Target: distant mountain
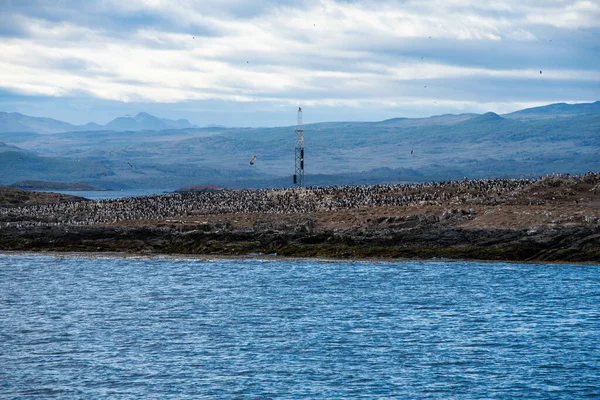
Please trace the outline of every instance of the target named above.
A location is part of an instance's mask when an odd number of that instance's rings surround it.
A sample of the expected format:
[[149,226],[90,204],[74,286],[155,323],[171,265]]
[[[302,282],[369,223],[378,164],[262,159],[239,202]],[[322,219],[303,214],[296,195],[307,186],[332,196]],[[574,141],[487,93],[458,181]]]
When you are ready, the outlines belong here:
[[456,115],[452,114],[445,114],[423,118],[396,118],[385,120],[380,122],[381,125],[400,127],[415,127],[422,126],[445,125],[452,125],[460,122],[465,121],[477,116],[479,114],[460,114]]
[[197,128],[198,126],[190,123],[189,121],[184,119],[174,120],[159,118],[143,112],[140,112],[134,117],[129,116],[116,118],[102,128],[106,130],[121,131],[159,130],[174,129],[178,129]]
[[7,145],[6,143],[0,142],[0,153],[7,152],[15,152],[28,153],[32,153],[29,151],[25,150],[13,145]]
[[[154,131],[192,129],[199,127],[185,119],[173,120],[157,117],[144,112],[141,112],[134,116],[125,116],[116,118],[105,125],[90,122],[84,125],[75,125],[50,118],[33,117],[17,113],[0,112],[0,133],[8,133],[49,134],[67,132],[105,131]],[[493,118],[501,118],[513,120],[530,121],[578,116],[590,116],[600,114],[600,101],[576,104],[559,103],[526,109],[500,116],[494,113],[487,113],[481,116],[490,123]],[[319,126],[325,128],[332,126],[338,127],[342,124],[354,126],[358,124],[377,125],[388,128],[402,128],[436,126],[449,126],[478,117],[478,114],[445,114],[423,118],[394,118],[377,122],[338,122],[320,123]],[[207,125],[205,128],[226,129],[223,125]]]
[[77,128],[83,128],[84,131],[90,131],[103,130],[104,128],[103,126],[96,123],[91,122]]
[[133,117],[118,117],[111,121],[105,125],[106,130],[119,131],[134,131],[139,124]]
[[31,132],[42,134],[49,134],[78,131],[98,131],[102,130],[117,131],[137,131],[148,130],[157,131],[169,129],[180,129],[197,128],[197,126],[184,119],[174,120],[159,118],[143,112],[139,113],[134,117],[129,116],[117,118],[105,125],[100,125],[92,122],[84,125],[73,125],[65,122],[47,118],[34,117],[23,115],[19,113],[12,113],[0,112],[0,133]]
[[33,132],[46,134],[70,131],[79,129],[77,126],[50,118],[32,117],[20,114],[21,113],[12,113],[0,112],[0,133],[7,132]]
[[503,115],[504,118],[523,120],[534,120],[560,118],[577,116],[596,115],[600,112],[600,101],[592,103],[569,104],[565,103],[558,103],[526,109]]
[[504,118],[497,114],[492,112],[489,112],[484,114],[476,116],[470,119],[461,122],[454,125],[454,129],[458,132],[468,133],[471,132],[477,132],[481,133],[486,132],[495,132],[500,129],[504,130],[510,126],[515,126],[521,123],[520,121],[512,120]]
[[488,123],[492,122],[493,123],[505,120],[501,116],[495,113],[491,112],[487,112],[487,113],[480,115],[474,117],[470,119],[469,120],[470,123]]

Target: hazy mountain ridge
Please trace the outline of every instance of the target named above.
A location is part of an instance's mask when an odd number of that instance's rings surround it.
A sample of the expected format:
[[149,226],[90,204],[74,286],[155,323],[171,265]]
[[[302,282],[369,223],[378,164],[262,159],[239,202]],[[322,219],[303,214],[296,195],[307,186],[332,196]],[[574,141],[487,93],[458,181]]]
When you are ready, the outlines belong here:
[[[0,112],[0,133],[25,132],[47,134],[51,133],[97,131],[103,130],[112,131],[132,131],[153,130],[158,131],[172,129],[177,130],[181,129],[200,128],[196,125],[191,123],[186,119],[173,120],[157,117],[141,111],[134,117],[129,115],[116,118],[104,125],[91,122],[84,125],[76,125],[50,118],[29,116],[18,113],[12,113]],[[600,113],[600,100],[593,103],[570,104],[564,103],[558,103],[526,109],[502,115],[503,118],[522,120],[534,120],[575,116],[592,115]],[[466,113],[468,114],[445,114],[422,118],[406,118],[402,117],[373,122],[346,122],[350,124],[378,124],[388,126],[407,127],[441,125],[451,125],[465,121],[480,115],[480,114]],[[227,129],[226,126],[212,124],[205,127],[211,129]],[[314,124],[308,124],[307,126],[327,124],[339,124],[344,122],[325,122]]]
[[29,151],[22,149],[14,145],[7,145],[6,143],[2,142],[0,142],[0,153],[7,152],[16,152],[29,153]]
[[[559,116],[553,117],[551,105],[544,111],[547,118],[538,118],[539,110],[533,110],[532,120],[512,118],[494,113],[433,116],[427,119],[396,119],[377,122],[330,122],[305,125],[306,183],[312,185],[438,180],[484,177],[531,176],[555,172],[579,173],[600,168],[600,111],[593,106],[582,105],[561,105],[555,110]],[[293,169],[294,126],[269,128],[228,128],[218,127],[153,131],[89,131],[61,133],[49,135],[0,133],[0,141],[5,142],[6,152],[0,154],[0,185],[26,179],[39,180],[76,181],[106,188],[173,188],[201,184],[215,184],[223,186],[290,186]],[[257,158],[253,166],[248,163],[255,154]],[[23,158],[23,150],[34,152]]]
[[104,126],[102,129],[116,131],[129,131],[152,130],[182,129],[191,128],[198,128],[198,126],[190,123],[189,121],[184,119],[174,120],[159,118],[143,112],[140,112],[134,117],[129,116],[116,118]]
[[0,132],[33,132],[45,134],[62,132],[79,129],[77,126],[61,121],[50,118],[37,117],[33,117],[17,113],[12,113],[0,112]]
[[17,113],[12,113],[0,112],[0,133],[21,132],[29,132],[43,134],[50,134],[77,131],[98,131],[102,130],[117,131],[164,130],[171,129],[199,128],[185,119],[174,120],[159,118],[143,112],[138,113],[135,117],[130,116],[118,117],[114,119],[105,125],[101,125],[91,122],[84,125],[75,125],[50,118],[37,117],[33,117]]
[[569,104],[565,103],[557,103],[544,106],[530,108],[502,115],[506,118],[524,120],[531,120],[555,118],[578,116],[591,115],[600,113],[600,101],[592,103]]

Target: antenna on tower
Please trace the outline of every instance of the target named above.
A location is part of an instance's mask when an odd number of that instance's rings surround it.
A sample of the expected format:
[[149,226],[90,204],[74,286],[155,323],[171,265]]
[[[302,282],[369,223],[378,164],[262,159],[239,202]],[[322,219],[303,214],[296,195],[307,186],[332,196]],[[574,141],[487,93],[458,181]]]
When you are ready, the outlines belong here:
[[295,167],[293,179],[293,183],[298,187],[304,187],[304,131],[302,127],[302,110],[299,106],[297,116],[298,114],[298,124],[295,130]]

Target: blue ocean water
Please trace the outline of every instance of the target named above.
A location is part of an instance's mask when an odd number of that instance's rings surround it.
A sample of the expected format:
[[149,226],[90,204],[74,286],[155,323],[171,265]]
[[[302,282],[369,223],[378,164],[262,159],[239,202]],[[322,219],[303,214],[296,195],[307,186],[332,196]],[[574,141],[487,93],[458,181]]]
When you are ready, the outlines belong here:
[[547,265],[459,262],[347,262],[232,260],[205,261],[0,255],[0,398],[247,398],[251,399],[378,398],[450,398],[471,399],[494,398],[578,398],[600,396],[600,265]]
[[59,193],[82,197],[92,200],[102,200],[123,198],[130,197],[148,196],[167,193],[171,193],[173,190],[165,189],[123,189],[125,190],[101,191],[66,191],[58,190],[46,191],[48,192]]

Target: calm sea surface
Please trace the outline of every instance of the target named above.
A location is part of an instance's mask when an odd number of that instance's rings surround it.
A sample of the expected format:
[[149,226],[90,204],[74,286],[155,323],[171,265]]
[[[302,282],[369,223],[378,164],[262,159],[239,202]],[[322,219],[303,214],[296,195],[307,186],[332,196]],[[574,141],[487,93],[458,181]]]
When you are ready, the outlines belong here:
[[466,262],[402,262],[228,261],[161,260],[0,255],[0,398],[244,398],[257,399],[280,398],[450,398],[471,399],[494,398],[578,398],[600,396],[600,266],[494,264]]
[[147,196],[167,193],[171,193],[174,191],[167,189],[124,189],[126,190],[103,191],[64,191],[58,190],[46,191],[48,192],[59,193],[82,197],[92,200],[102,200],[132,197]]

